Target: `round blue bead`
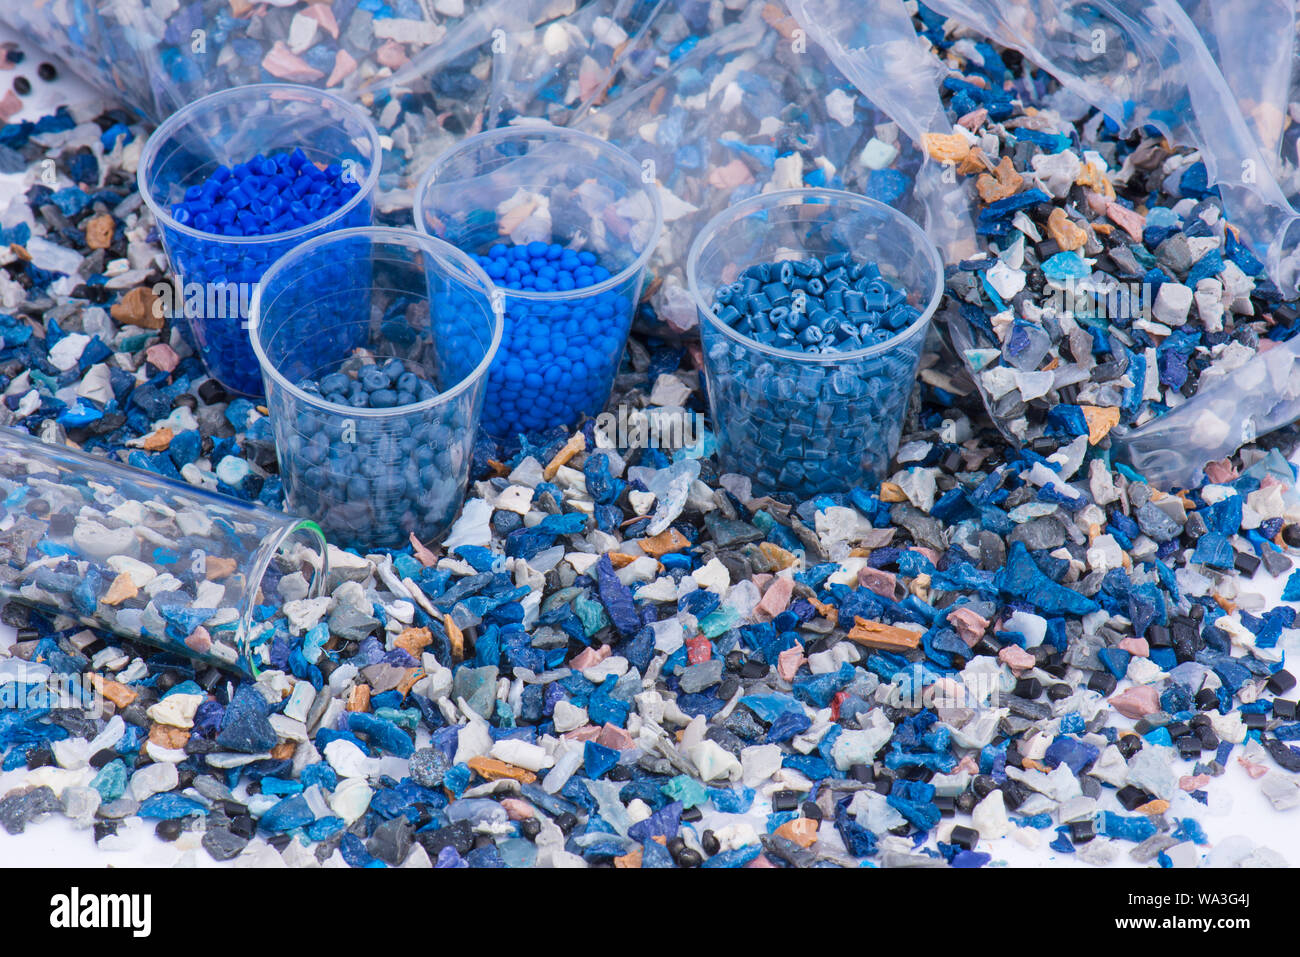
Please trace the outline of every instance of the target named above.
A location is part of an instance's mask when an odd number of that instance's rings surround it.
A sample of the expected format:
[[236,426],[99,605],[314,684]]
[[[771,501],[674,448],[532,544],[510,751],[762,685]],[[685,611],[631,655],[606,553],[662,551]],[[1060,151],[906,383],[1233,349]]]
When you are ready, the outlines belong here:
[[376,367],[370,367],[363,370],[359,377],[359,381],[365,390],[372,393],[387,389],[390,383],[387,375]]
[[320,382],[320,390],[326,394],[337,393],[341,393],[348,389],[349,385],[349,379],[344,375],[340,373],[332,373],[322,378]]

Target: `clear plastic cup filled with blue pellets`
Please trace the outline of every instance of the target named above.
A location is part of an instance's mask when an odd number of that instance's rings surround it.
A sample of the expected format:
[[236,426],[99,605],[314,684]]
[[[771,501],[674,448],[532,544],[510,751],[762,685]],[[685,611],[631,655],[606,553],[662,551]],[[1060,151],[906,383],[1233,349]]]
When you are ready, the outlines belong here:
[[502,347],[490,371],[482,425],[490,435],[505,438],[575,424],[582,416],[598,414],[608,399],[625,347],[648,261],[662,229],[662,211],[655,182],[628,153],[589,135],[544,124],[499,129],[471,137],[435,160],[421,181],[415,203],[416,227],[469,253],[505,295],[506,321]]
[[942,293],[943,270],[938,251],[917,224],[887,205],[847,191],[813,188],[772,192],[743,200],[711,220],[699,233],[686,260],[688,284],[699,311],[708,397],[725,470],[749,476],[759,492],[789,491],[804,496],[850,488],[883,478],[897,445],[927,331]]
[[290,84],[261,84],[225,90],[200,99],[173,114],[151,135],[142,152],[137,175],[141,194],[154,215],[170,264],[175,294],[168,298],[211,375],[233,392],[261,396],[263,383],[248,338],[248,308],[257,282],[271,264],[301,242],[327,231],[370,225],[381,159],[379,136],[366,112],[326,92]]
[[320,524],[334,543],[353,548],[400,547],[411,538],[431,540],[452,524],[464,494],[485,391],[486,374],[502,339],[502,298],[472,258],[448,244],[410,230],[370,227],[327,233],[300,245],[269,268],[253,300],[250,334],[263,379],[289,509]]

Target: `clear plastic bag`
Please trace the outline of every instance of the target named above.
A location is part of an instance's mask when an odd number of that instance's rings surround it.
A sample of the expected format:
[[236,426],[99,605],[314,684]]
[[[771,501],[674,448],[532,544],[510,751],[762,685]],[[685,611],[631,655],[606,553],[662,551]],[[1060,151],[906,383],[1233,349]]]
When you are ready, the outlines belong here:
[[[1193,402],[1137,430],[1116,430],[1117,457],[1160,485],[1190,487],[1202,481],[1205,464],[1232,454],[1240,446],[1300,418],[1300,337],[1276,344],[1260,343],[1267,349],[1226,377],[1203,377]],[[1296,6],[1286,0],[1258,0],[1246,5],[1205,0],[1180,0],[1230,89],[1281,189],[1295,202],[1299,185],[1294,178],[1297,155],[1281,156],[1289,102],[1295,98],[1291,85],[1300,79],[1293,71],[1296,51]]]
[[7,23],[61,57],[94,85],[157,121],[199,97],[229,87],[276,80],[310,84],[354,96],[370,81],[396,70],[423,51],[437,48],[464,16],[474,20],[496,4],[476,5],[459,0],[337,0],[331,3],[256,3],[251,0],[116,0],[108,3],[91,0],[52,0],[46,3],[8,3],[0,14]]
[[[1197,148],[1213,185],[1217,183],[1226,217],[1286,295],[1296,290],[1300,255],[1300,219],[1274,176],[1280,131],[1276,114],[1286,100],[1294,37],[1294,15],[1272,3],[1209,6],[1187,3],[1208,39],[1209,48],[1188,13],[1171,0],[932,0],[931,8],[1021,53],[1057,78],[1065,88],[1118,122],[1125,131],[1153,125],[1172,142]],[[1130,463],[1152,484],[1165,487],[1195,485],[1205,464],[1300,416],[1300,401],[1292,372],[1300,341],[1269,343],[1253,360],[1221,377],[1203,376],[1195,397],[1137,428],[1116,428],[1111,434],[1116,457]],[[948,309],[948,330],[960,355],[985,344],[955,306]],[[981,385],[986,405],[1002,432],[1013,440]],[[1218,71],[1217,62],[1228,62],[1232,84]],[[1260,30],[1278,31],[1276,36],[1260,37]]]
[[[608,103],[588,105],[571,124],[611,140],[642,162],[645,173],[660,182],[667,228],[651,265],[654,277],[637,326],[650,334],[678,337],[695,334],[698,317],[682,271],[690,243],[704,223],[726,206],[759,192],[805,186],[831,186],[858,192],[889,203],[923,224],[942,249],[967,255],[974,247],[967,186],[928,160],[913,138],[923,131],[948,131],[937,93],[937,62],[920,41],[900,1],[884,0],[867,20],[846,0],[804,0],[798,20],[776,4],[750,4],[738,11],[681,3],[678,17],[660,17],[638,52],[624,57]],[[897,66],[881,67],[875,60],[886,50]],[[910,77],[918,70],[929,71],[929,80]],[[888,100],[874,102],[878,91]]]
[[605,95],[622,55],[639,45],[641,38],[659,12],[673,6],[670,0],[592,0],[564,18],[554,19],[526,15],[514,16],[496,46],[485,127],[492,128],[506,124],[518,116],[543,118],[556,125],[566,125],[573,116]]
[[575,14],[577,0],[272,0],[53,0],[0,5],[0,19],[63,59],[95,87],[157,123],[195,99],[232,87],[278,79],[321,88],[367,107],[381,133],[391,139],[376,196],[378,210],[387,214],[410,207],[417,178],[430,161],[465,135],[483,129],[495,63],[508,48],[507,33],[529,31],[535,24]]
[[[62,59],[94,87],[157,123],[194,100],[227,88],[279,80],[323,88],[369,109],[382,134],[392,139],[377,192],[377,206],[383,213],[409,206],[416,176],[430,158],[482,123],[491,73],[493,32],[521,0],[333,0],[309,3],[293,0],[59,0],[0,4],[0,19]],[[574,0],[549,0],[557,15],[572,9]]]
[[138,30],[136,22],[146,8],[138,6],[115,13],[101,12],[92,0],[58,0],[48,3],[10,3],[0,10],[0,20],[39,45],[41,49],[55,56],[94,87],[155,118],[158,114],[148,109],[155,101],[150,82],[152,58],[148,51],[129,42],[127,38]]
[[[952,128],[937,91],[946,71],[915,30],[910,15],[901,2],[858,3],[851,0],[789,0],[792,13],[841,71],[875,106],[894,120],[913,143],[920,143],[926,133],[951,134]],[[918,169],[915,192],[926,213],[922,224],[948,263],[971,256],[976,248],[971,213],[969,181],[954,182],[948,170],[938,163],[926,162]]]
[[[1219,67],[1265,157],[1275,162],[1282,144],[1295,52],[1296,11],[1291,0],[1255,0],[1248,5],[1211,0],[1180,0],[1181,6],[1198,30],[1213,60]],[[1280,184],[1288,195],[1294,196],[1294,191]]]
[[1134,431],[1114,430],[1116,458],[1134,468],[1153,484],[1165,487],[1193,488],[1202,481],[1205,464],[1229,456],[1242,445],[1300,418],[1300,338],[1275,344],[1226,377],[1204,377],[1194,400]]
[[574,0],[465,0],[474,7],[448,29],[440,42],[421,49],[396,69],[377,74],[353,92],[369,108],[381,133],[392,136],[395,149],[387,156],[377,199],[380,212],[396,213],[411,208],[418,179],[433,160],[466,136],[483,130],[495,64],[509,27],[559,16],[572,9]]
[[[1258,142],[1233,93],[1197,29],[1175,0],[935,0],[927,5],[1003,45],[1017,50],[1058,79],[1066,88],[1117,121],[1125,131],[1153,125],[1173,142],[1198,148],[1211,184],[1219,187],[1226,214],[1284,293],[1296,290],[1300,272],[1300,218],[1272,175],[1269,151]],[[1219,41],[1244,44],[1245,50],[1232,50],[1249,60],[1249,69],[1239,64],[1232,69],[1237,77],[1254,70],[1252,46],[1258,41],[1253,2],[1248,11],[1233,3],[1215,16],[1250,20],[1249,31],[1235,28],[1216,35]],[[1277,90],[1277,80],[1260,78],[1258,89]],[[1270,54],[1270,64],[1280,59]]]
[[[323,88],[368,107],[381,133],[393,139],[376,196],[381,213],[409,207],[417,178],[431,160],[464,137],[528,109],[540,116],[551,110],[562,123],[568,112],[605,93],[620,57],[660,9],[674,6],[671,0],[272,0],[53,0],[0,5],[0,19],[63,59],[95,87],[157,122],[198,97],[232,87],[280,79]],[[573,71],[573,94],[548,103],[549,83]],[[564,40],[565,53],[553,53],[556,35]]]

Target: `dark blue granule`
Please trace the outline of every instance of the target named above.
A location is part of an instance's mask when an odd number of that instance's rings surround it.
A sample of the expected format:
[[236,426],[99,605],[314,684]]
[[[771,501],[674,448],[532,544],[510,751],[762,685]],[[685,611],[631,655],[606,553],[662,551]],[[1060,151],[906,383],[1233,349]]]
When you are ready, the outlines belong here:
[[357,868],[384,867],[384,863],[370,854],[361,838],[349,831],[345,833],[339,845],[339,851],[344,860],[350,867]]
[[876,835],[858,823],[847,810],[852,797],[844,797],[836,803],[834,819],[835,826],[847,850],[854,856],[859,858],[872,856],[876,853],[878,840]]
[[632,825],[628,831],[628,836],[633,840],[644,843],[651,842],[654,837],[662,837],[669,840],[677,836],[681,821],[683,806],[680,801],[674,801],[656,810],[651,816]]
[[207,807],[197,801],[174,792],[165,792],[155,794],[143,801],[137,812],[139,817],[149,820],[170,820],[197,815],[206,815],[208,811]]
[[1161,709],[1173,714],[1189,710],[1194,706],[1194,700],[1190,691],[1180,684],[1172,681],[1169,686],[1159,697]]
[[1181,389],[1188,377],[1188,369],[1187,365],[1191,352],[1170,348],[1165,348],[1158,351],[1158,364],[1161,384],[1174,389]]
[[280,833],[290,831],[309,825],[316,819],[305,798],[300,794],[284,798],[262,816],[259,822],[261,828],[270,833]]
[[621,525],[623,520],[623,510],[615,505],[597,505],[594,510],[594,516],[597,528],[602,531],[611,533]]
[[1208,838],[1199,822],[1191,818],[1179,818],[1172,836],[1180,840],[1189,840],[1198,845],[1204,845],[1208,843]]
[[[603,688],[589,697],[587,704],[588,713],[593,724],[609,723],[619,727],[625,727],[632,706],[611,696]],[[723,704],[710,697],[708,705],[717,705],[707,715],[711,717]],[[685,712],[686,706],[680,698],[677,703]],[[687,699],[692,696],[682,696]],[[614,683],[612,677],[610,683]],[[694,714],[698,712],[686,712]]]
[[99,175],[99,164],[92,151],[86,146],[61,156],[60,165],[64,166],[68,176],[75,182],[88,185],[93,187],[98,183]]
[[1068,404],[1059,404],[1048,410],[1046,422],[1046,428],[1047,434],[1067,441],[1078,435],[1087,434],[1088,428],[1086,419],[1081,406]]
[[866,186],[865,194],[869,197],[888,204],[896,204],[908,191],[912,185],[912,179],[901,171],[890,168],[871,171]]
[[678,610],[692,615],[698,619],[702,619],[719,607],[721,599],[715,592],[704,589],[698,589],[683,596],[678,602]]
[[[1263,263],[1256,257],[1247,244],[1238,239],[1233,230],[1226,230],[1224,238],[1224,250],[1228,259],[1236,265],[1249,276],[1257,276],[1264,271]],[[1203,164],[1199,164],[1204,170]]]
[[222,748],[247,753],[257,753],[271,750],[279,740],[267,717],[267,702],[254,686],[244,684],[239,686],[227,708],[216,741]]
[[655,650],[655,641],[653,629],[644,626],[636,636],[622,643],[617,646],[617,653],[628,659],[629,663],[644,673],[653,658]]
[[508,866],[502,858],[495,843],[489,843],[483,846],[476,847],[465,855],[465,860],[470,868],[504,868]]
[[808,716],[800,711],[787,710],[778,715],[769,725],[764,743],[777,743],[789,740],[795,736],[802,733],[811,727],[812,721]]
[[587,491],[598,505],[609,506],[618,499],[626,485],[623,480],[614,478],[610,472],[608,456],[600,452],[587,456],[583,469]]
[[1076,776],[1080,774],[1098,758],[1099,752],[1096,747],[1066,736],[1059,736],[1049,745],[1044,757],[1044,763],[1049,767],[1053,768],[1065,763]]
[[631,590],[618,579],[608,555],[602,555],[596,566],[600,599],[616,628],[626,636],[631,636],[640,631],[642,624],[634,603]]
[[988,204],[977,216],[976,233],[998,239],[1006,236],[1011,228],[1010,222],[1015,213],[1038,204],[1052,201],[1050,195],[1040,189],[1031,189]]
[[346,827],[345,822],[340,818],[331,816],[316,820],[304,829],[304,833],[313,841],[321,842],[326,841]]
[[90,367],[100,363],[112,357],[113,351],[96,334],[86,346],[78,362],[78,372],[83,376]]
[[406,732],[391,722],[365,712],[353,712],[348,715],[348,725],[351,730],[365,736],[373,745],[399,757],[410,757],[414,750],[414,743]]
[[1059,853],[1067,854],[1071,854],[1075,853],[1075,848],[1069,837],[1069,827],[1063,825],[1057,828],[1057,836],[1048,846],[1053,850]]
[[1262,737],[1262,743],[1274,761],[1285,770],[1295,773],[1300,771],[1300,749],[1285,744],[1276,737]]

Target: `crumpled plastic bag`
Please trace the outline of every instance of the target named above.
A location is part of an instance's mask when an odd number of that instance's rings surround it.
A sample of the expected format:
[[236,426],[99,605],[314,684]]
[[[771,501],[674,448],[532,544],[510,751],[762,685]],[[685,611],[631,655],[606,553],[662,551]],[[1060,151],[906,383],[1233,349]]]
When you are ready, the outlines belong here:
[[[690,244],[707,221],[730,204],[759,192],[807,186],[829,186],[858,192],[893,205],[920,222],[946,254],[957,259],[975,249],[968,187],[927,158],[917,142],[921,133],[949,131],[938,96],[938,63],[918,38],[901,1],[881,0],[866,17],[851,0],[795,0],[796,16],[774,3],[745,5],[738,11],[682,4],[682,18],[657,18],[653,38],[624,58],[616,95],[582,110],[570,124],[608,139],[631,153],[660,185],[667,228],[651,263],[652,277],[637,325],[642,331],[675,338],[695,334],[698,311],[685,285],[684,266]],[[635,88],[621,88],[638,70],[641,81]]]
[[460,22],[494,20],[505,0],[470,5],[462,0],[322,0],[306,4],[297,0],[113,0],[52,0],[4,4],[0,19],[59,56],[90,83],[156,122],[205,94],[235,86],[279,80],[331,89],[355,98],[366,83],[399,68],[422,51],[437,48]]
[[1195,487],[1202,480],[1205,464],[1229,456],[1241,446],[1300,418],[1300,341],[1291,340],[1261,351],[1244,365],[1225,376],[1203,376],[1194,400],[1130,433],[1117,435],[1116,458],[1134,468],[1152,483],[1164,487]]
[[591,0],[566,17],[547,20],[533,15],[514,16],[511,10],[509,23],[499,25],[484,127],[502,126],[519,116],[541,117],[557,125],[566,125],[575,114],[604,97],[622,57],[636,47],[657,16],[675,5],[669,0]]
[[[1017,50],[1054,76],[1066,89],[1115,120],[1124,131],[1154,126],[1173,143],[1197,148],[1211,184],[1218,186],[1226,216],[1284,294],[1294,293],[1300,274],[1300,218],[1275,177],[1282,124],[1292,78],[1295,14],[1277,0],[1249,4],[1184,2],[1187,12],[1174,0],[929,0],[928,6],[1000,44]],[[1116,455],[1158,487],[1192,487],[1201,480],[1204,466],[1262,435],[1300,418],[1300,339],[1265,344],[1256,356],[1224,376],[1204,377],[1194,398],[1136,429],[1116,428],[1111,434]],[[971,329],[953,318],[947,324],[960,355],[977,344]],[[985,395],[994,422],[1006,432]],[[1226,65],[1227,78],[1215,63]]]
[[[1153,125],[1173,142],[1198,148],[1212,184],[1219,187],[1226,215],[1265,264],[1272,279],[1283,292],[1296,290],[1300,275],[1300,218],[1273,176],[1268,147],[1261,145],[1195,25],[1175,0],[931,0],[929,7],[1022,54],[1057,78],[1062,85],[1118,122],[1125,131]],[[1241,79],[1247,72],[1239,62],[1230,69],[1242,87],[1277,92],[1278,79],[1260,77],[1256,84]],[[1254,22],[1248,34],[1238,29],[1215,34],[1225,47],[1257,41]],[[1247,10],[1228,3],[1238,17],[1254,18],[1255,2]],[[1269,69],[1281,69],[1279,54],[1268,54]]]
[[[1181,6],[1196,27],[1212,58],[1219,68],[1255,138],[1266,158],[1276,161],[1281,146],[1290,96],[1295,48],[1296,13],[1295,4],[1286,0],[1252,0],[1249,4],[1204,0],[1180,0]],[[1282,190],[1294,199],[1295,191],[1280,183]]]
[[[921,143],[926,133],[951,134],[952,128],[937,91],[946,71],[921,38],[917,36],[909,13],[900,2],[880,2],[863,5],[852,0],[789,0],[792,13],[851,83],[866,95],[878,109],[895,121],[913,143]],[[957,184],[947,168],[930,161],[919,168],[914,189],[926,215],[921,223],[948,263],[970,256],[976,249],[971,213],[969,183]]]
[[[511,102],[545,90],[545,84],[532,84],[532,71],[541,69],[551,28],[572,35],[560,25],[600,25],[600,37],[635,36],[667,0],[259,0],[27,0],[0,5],[0,19],[62,59],[94,87],[156,122],[197,98],[234,86],[282,80],[322,88],[368,108],[382,135],[392,139],[375,199],[381,213],[410,208],[417,179],[434,157],[507,112]],[[611,46],[591,38],[580,57],[558,62],[555,69],[594,72],[602,89],[627,44]]]

